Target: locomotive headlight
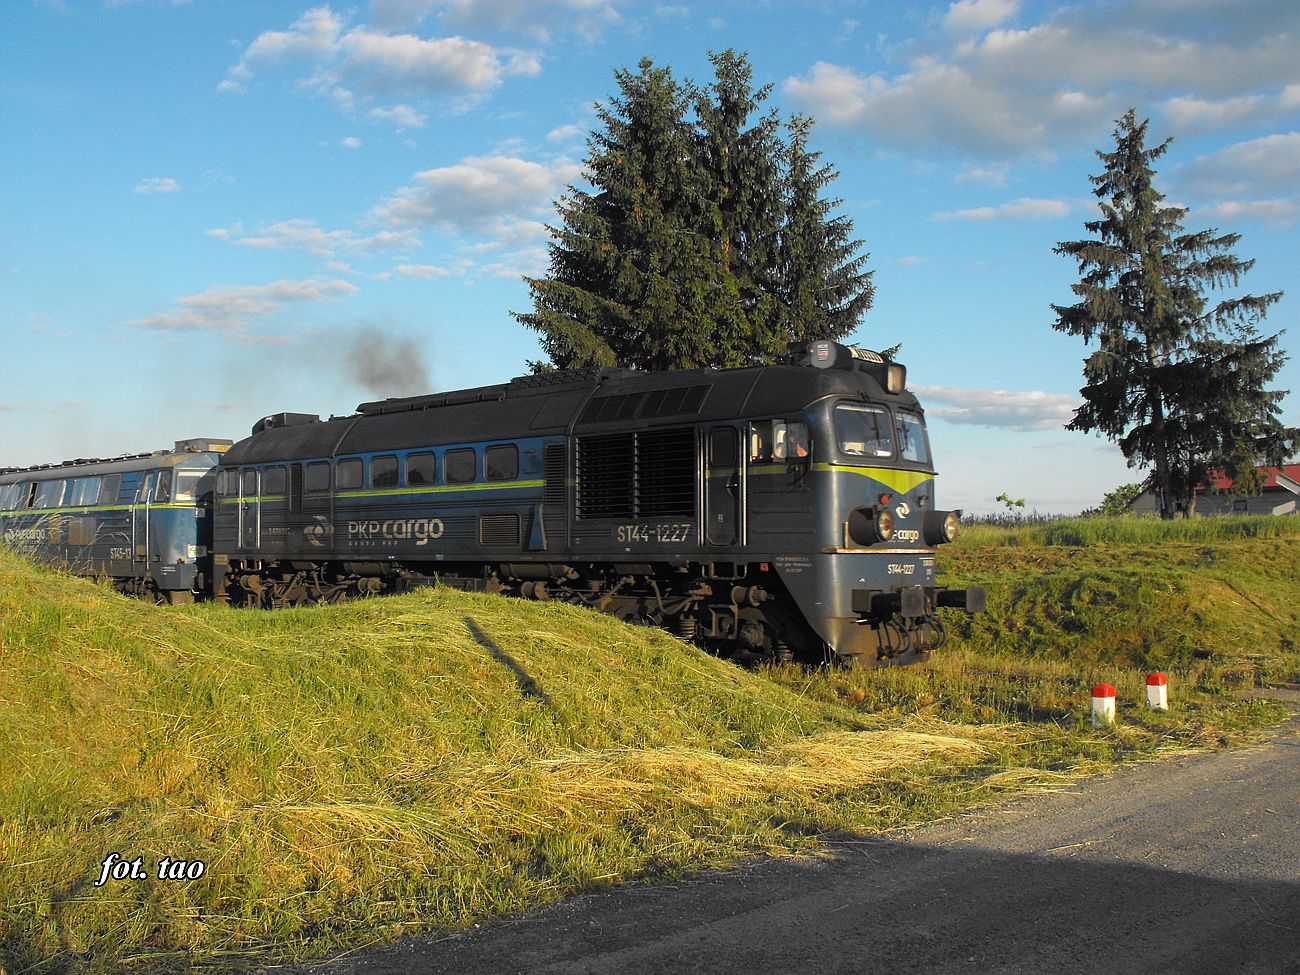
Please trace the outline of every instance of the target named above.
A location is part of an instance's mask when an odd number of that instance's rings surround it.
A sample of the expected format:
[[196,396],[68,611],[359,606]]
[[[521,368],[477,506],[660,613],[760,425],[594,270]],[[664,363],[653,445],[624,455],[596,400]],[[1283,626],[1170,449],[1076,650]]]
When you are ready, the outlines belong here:
[[887,365],[886,374],[886,390],[891,394],[897,394],[904,391],[906,380],[906,367],[898,363],[891,363]]
[[894,535],[894,515],[888,508],[857,508],[852,511],[847,522],[847,533],[852,542],[861,546],[868,546],[881,541],[888,541]]
[[927,545],[936,545],[954,541],[960,530],[960,519],[961,511],[948,511],[950,512],[936,511],[926,512],[923,519],[923,533]]
[[894,515],[889,509],[885,508],[877,509],[875,520],[875,532],[878,538],[882,541],[887,541],[891,539],[894,533]]

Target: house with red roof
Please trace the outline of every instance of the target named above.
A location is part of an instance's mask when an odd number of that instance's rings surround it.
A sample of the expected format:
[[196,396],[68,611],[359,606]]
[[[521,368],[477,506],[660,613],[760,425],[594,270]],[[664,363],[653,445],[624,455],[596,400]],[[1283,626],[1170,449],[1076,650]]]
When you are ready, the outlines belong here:
[[[1265,478],[1261,493],[1256,495],[1232,493],[1233,482],[1220,472],[1212,472],[1210,488],[1197,488],[1195,515],[1249,514],[1254,515],[1277,515],[1300,514],[1300,462],[1278,467],[1262,467],[1258,469]],[[1142,514],[1159,514],[1159,503],[1153,491],[1147,489],[1128,506],[1132,512]]]

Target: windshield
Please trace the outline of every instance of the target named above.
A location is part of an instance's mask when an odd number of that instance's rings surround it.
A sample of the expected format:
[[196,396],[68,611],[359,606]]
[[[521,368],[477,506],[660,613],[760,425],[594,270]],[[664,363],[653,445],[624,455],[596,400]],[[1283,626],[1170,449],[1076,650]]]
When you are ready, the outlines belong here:
[[922,464],[929,464],[930,460],[924,425],[920,416],[900,411],[897,414],[897,433],[901,459]]
[[887,412],[881,407],[843,404],[835,408],[835,425],[839,452],[843,455],[875,458],[892,456],[894,448],[890,419]]
[[200,481],[208,472],[179,471],[177,475],[176,489],[174,498],[175,502],[187,502],[194,501]]

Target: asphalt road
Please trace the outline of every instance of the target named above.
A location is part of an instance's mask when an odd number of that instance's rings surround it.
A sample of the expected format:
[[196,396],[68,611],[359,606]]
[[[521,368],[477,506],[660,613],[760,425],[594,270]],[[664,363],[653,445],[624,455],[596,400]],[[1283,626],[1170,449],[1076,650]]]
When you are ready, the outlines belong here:
[[418,973],[707,973],[721,975],[926,972],[931,973],[1300,973],[1300,718],[1294,718],[1262,746],[1126,768],[1068,789],[935,825],[873,838],[831,841],[825,858],[754,862],[735,870],[703,874],[668,887],[635,887],[575,898],[543,910],[449,938],[406,941],[306,969],[316,975],[414,975]]

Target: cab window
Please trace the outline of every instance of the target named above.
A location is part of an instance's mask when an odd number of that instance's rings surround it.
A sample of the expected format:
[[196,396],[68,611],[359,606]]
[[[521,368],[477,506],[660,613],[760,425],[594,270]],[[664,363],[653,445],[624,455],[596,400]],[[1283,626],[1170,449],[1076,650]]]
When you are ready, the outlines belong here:
[[921,464],[929,464],[930,460],[924,424],[919,415],[898,411],[896,425],[900,459]]
[[157,472],[153,497],[153,501],[157,503],[166,503],[170,501],[172,480],[172,473],[171,469],[164,469]]
[[839,452],[850,457],[891,457],[894,451],[892,427],[888,413],[882,407],[854,404],[842,404],[835,407],[835,427]]
[[178,502],[194,502],[199,483],[206,473],[202,471],[177,471],[176,476],[176,484],[174,500]]

